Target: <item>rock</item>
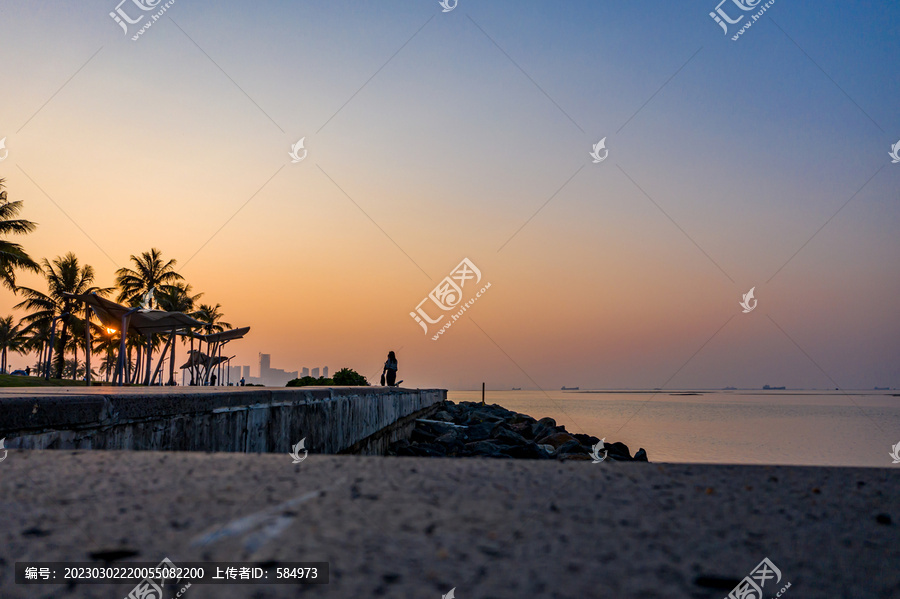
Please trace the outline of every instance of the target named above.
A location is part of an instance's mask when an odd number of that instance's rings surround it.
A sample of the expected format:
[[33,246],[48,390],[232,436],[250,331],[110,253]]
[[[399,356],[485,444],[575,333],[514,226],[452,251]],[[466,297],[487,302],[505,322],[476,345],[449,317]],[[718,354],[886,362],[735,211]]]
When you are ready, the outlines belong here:
[[468,441],[480,441],[489,439],[492,431],[497,424],[490,422],[486,422],[470,426],[466,429],[464,429]]
[[442,422],[425,422],[417,421],[416,425],[416,429],[423,430],[435,436],[441,435],[456,429],[457,427],[450,423]]
[[447,456],[457,456],[465,452],[465,444],[460,440],[459,436],[452,433],[448,433],[439,437],[434,442],[444,447]]
[[557,449],[564,444],[570,441],[575,441],[577,442],[573,436],[567,433],[553,433],[539,440],[537,444],[548,444]]
[[509,428],[517,433],[527,439],[533,439],[533,435],[530,423],[523,422],[517,423],[510,423],[510,421],[507,421]]
[[506,446],[501,446],[489,441],[476,441],[476,442],[465,443],[465,450],[467,454],[490,457],[497,457],[501,455],[502,450],[506,448]]
[[521,435],[510,429],[504,424],[497,424],[491,432],[491,438],[500,443],[508,445],[524,445],[529,442]]
[[432,417],[432,419],[446,422],[450,423],[454,422],[453,416],[447,411],[442,410],[435,413]]
[[556,427],[556,423],[554,419],[550,418],[543,418],[532,424],[532,438],[536,439],[540,439],[555,431]]
[[[508,419],[508,423],[512,426],[521,424],[526,425],[530,428],[531,425],[537,422],[533,417],[527,415],[515,413]],[[516,428],[517,432],[520,432]]]
[[520,445],[509,447],[501,451],[503,454],[516,459],[548,459],[548,455],[540,449],[536,443],[529,442],[524,445]]
[[557,448],[557,453],[562,454],[591,454],[590,449],[586,448],[577,440],[572,440],[563,444]]
[[590,435],[575,433],[572,435],[583,445],[591,447],[595,446],[596,444],[600,442],[599,438]]
[[495,423],[503,420],[503,418],[487,410],[481,409],[473,411],[469,415],[466,424],[472,425],[487,422],[491,422]]
[[[487,457],[497,459],[556,459],[566,461],[592,461],[591,450],[601,440],[591,435],[568,432],[551,418],[543,418],[538,421],[529,416],[513,412],[495,404],[485,405],[475,402],[463,402],[456,404],[451,401],[445,401],[438,412],[428,418],[429,422],[417,422],[408,440],[401,440],[391,444],[386,455],[432,457],[456,456],[467,457]],[[607,458],[613,461],[648,461],[646,451],[641,447],[632,459],[629,449],[624,443],[606,443]]]
[[556,449],[551,445],[547,444],[538,445],[538,447],[542,449],[547,455],[551,456],[555,454],[556,453]]
[[628,447],[624,443],[618,442],[613,443],[605,443],[605,449],[607,450],[610,457],[619,458],[619,459],[623,458],[627,460],[631,460],[631,455]]
[[415,453],[416,456],[421,457],[442,457],[446,455],[447,451],[445,447],[436,443],[421,443],[410,447]]
[[434,441],[438,435],[428,431],[424,428],[417,425],[413,430],[410,436],[410,441],[413,443],[428,443]]

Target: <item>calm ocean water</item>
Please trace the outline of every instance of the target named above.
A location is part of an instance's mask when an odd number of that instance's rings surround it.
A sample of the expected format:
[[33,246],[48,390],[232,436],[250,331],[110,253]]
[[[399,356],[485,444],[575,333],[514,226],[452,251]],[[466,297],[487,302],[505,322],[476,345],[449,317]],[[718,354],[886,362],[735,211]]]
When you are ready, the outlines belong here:
[[[640,447],[645,448],[652,462],[684,462],[892,467],[891,447],[900,442],[900,398],[892,395],[900,391],[855,391],[851,392],[793,391],[702,391],[695,395],[684,395],[679,392],[657,392],[487,391],[486,401],[538,418],[549,416],[569,430],[625,443],[633,453]],[[454,401],[481,401],[481,391],[450,391],[447,398]]]

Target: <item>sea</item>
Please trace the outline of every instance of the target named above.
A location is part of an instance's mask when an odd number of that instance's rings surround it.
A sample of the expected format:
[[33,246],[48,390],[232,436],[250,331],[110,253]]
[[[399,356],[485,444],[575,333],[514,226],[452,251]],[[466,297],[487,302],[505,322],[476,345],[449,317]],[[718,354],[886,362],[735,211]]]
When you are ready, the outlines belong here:
[[[485,401],[537,418],[550,417],[569,431],[626,443],[632,454],[640,448],[646,449],[650,462],[844,466],[890,468],[900,468],[890,454],[900,454],[900,391],[869,391],[735,390],[717,391],[601,390],[556,391],[486,390]],[[481,401],[482,391],[448,391],[448,399],[455,401]]]

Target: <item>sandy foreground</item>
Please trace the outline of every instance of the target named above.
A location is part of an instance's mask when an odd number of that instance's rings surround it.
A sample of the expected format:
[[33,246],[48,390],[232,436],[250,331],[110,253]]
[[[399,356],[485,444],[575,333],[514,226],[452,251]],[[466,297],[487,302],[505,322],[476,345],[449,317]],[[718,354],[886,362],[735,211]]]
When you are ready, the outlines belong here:
[[766,557],[781,571],[781,581],[767,581],[764,597],[772,597],[789,582],[783,597],[893,597],[900,596],[899,469],[876,469],[625,463],[555,462],[521,460],[398,458],[311,455],[296,465],[288,455],[267,455],[105,451],[16,451],[0,464],[0,597],[125,597],[134,585],[25,586],[14,584],[15,561],[130,562],[252,561],[259,562],[329,561],[329,585],[192,585],[183,597],[421,597],[438,599],[455,587],[455,598],[657,597],[723,598]]

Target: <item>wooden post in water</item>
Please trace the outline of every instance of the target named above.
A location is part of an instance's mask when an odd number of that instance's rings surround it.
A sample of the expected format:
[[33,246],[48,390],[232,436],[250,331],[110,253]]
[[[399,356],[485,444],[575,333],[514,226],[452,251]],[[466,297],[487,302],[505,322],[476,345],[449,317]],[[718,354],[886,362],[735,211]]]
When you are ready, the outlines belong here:
[[485,384],[483,381],[482,388],[482,405],[485,405]]

